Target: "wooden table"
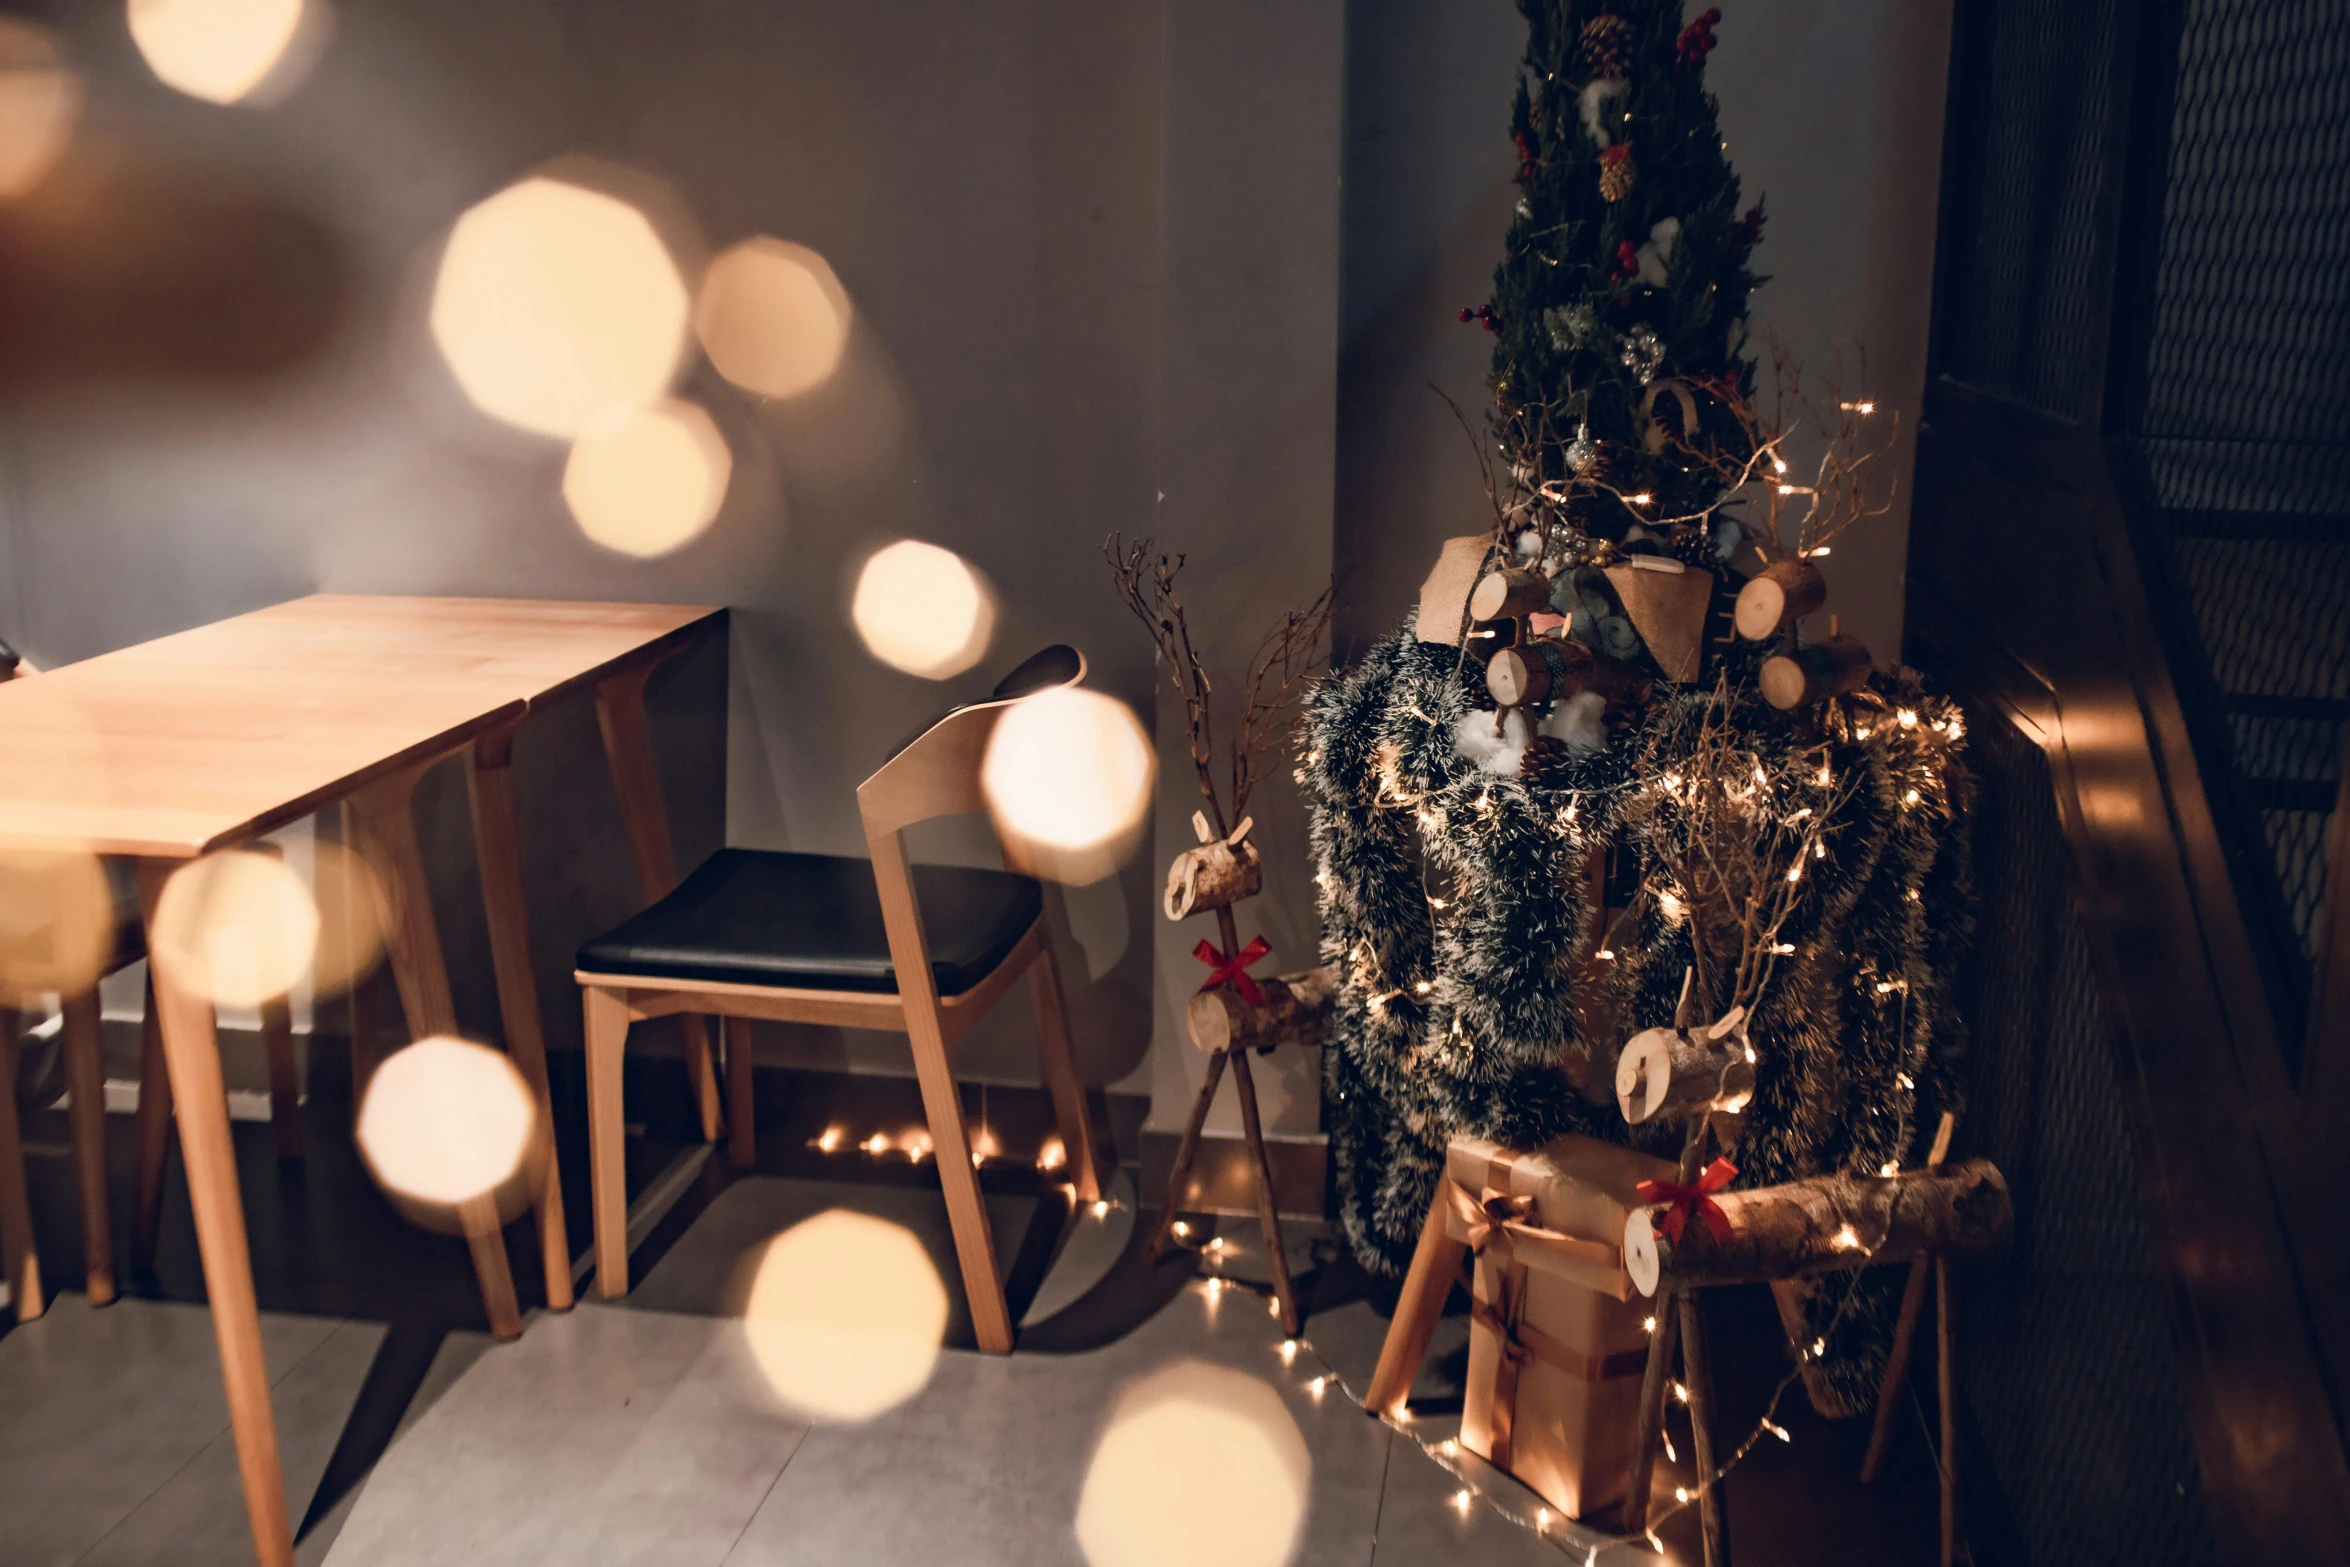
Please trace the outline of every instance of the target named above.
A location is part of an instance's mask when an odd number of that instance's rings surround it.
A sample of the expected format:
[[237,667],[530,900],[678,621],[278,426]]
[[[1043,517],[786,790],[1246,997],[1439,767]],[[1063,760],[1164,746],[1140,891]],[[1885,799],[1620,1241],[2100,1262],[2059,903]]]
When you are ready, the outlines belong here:
[[[470,752],[470,801],[507,1047],[548,1111],[544,1045],[530,961],[510,765],[511,738],[532,710],[569,693],[591,689],[645,897],[665,896],[677,875],[644,714],[643,691],[654,665],[723,625],[724,610],[682,606],[315,595],[0,686],[0,844],[83,849],[138,860],[142,912],[151,930],[162,886],[178,865],[344,802],[361,852],[381,882],[387,906],[386,946],[411,1038],[455,1031],[455,1017],[410,808],[423,772],[460,750]],[[263,1567],[291,1567],[292,1544],[211,1003],[156,963],[162,1038],[257,1558]],[[550,1305],[570,1305],[572,1265],[552,1166],[536,1206]],[[469,1236],[494,1329],[510,1337],[520,1324],[500,1234]],[[706,1034],[695,1018],[686,1038],[706,1135],[717,1135],[718,1101]]]

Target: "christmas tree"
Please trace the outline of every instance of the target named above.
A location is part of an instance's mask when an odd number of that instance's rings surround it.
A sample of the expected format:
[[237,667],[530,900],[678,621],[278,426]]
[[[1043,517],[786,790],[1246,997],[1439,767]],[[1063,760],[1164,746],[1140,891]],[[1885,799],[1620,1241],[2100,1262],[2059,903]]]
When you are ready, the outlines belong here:
[[1749,434],[1723,405],[1752,391],[1752,367],[1742,354],[1749,294],[1760,281],[1747,266],[1764,221],[1759,205],[1740,213],[1740,185],[1725,156],[1715,101],[1702,80],[1720,12],[1710,10],[1685,26],[1676,0],[1520,0],[1530,31],[1511,120],[1523,192],[1489,304],[1461,312],[1497,334],[1492,376],[1497,432],[1520,480],[1547,491],[1568,531],[1616,541],[1660,522],[1669,548],[1687,558],[1736,547],[1736,532],[1698,520],[1721,498],[1721,454],[1738,461]]

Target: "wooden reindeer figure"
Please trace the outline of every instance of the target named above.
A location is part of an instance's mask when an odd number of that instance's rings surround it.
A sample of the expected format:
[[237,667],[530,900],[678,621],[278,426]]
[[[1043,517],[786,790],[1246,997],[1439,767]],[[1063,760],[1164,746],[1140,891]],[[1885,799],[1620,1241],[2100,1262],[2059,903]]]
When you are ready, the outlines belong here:
[[[1694,1026],[1693,969],[1686,970],[1673,1025],[1636,1034],[1619,1057],[1616,1080],[1619,1108],[1631,1125],[1670,1117],[1689,1121],[1676,1181],[1643,1183],[1641,1195],[1667,1204],[1668,1220],[1677,1235],[1693,1216],[1702,1223],[1711,1217],[1712,1195],[1736,1176],[1735,1166],[1719,1156],[1700,1170],[1708,1136],[1716,1136],[1725,1148],[1736,1140],[1716,1125],[1715,1116],[1734,1117],[1750,1102],[1754,1084],[1754,1053],[1745,1036],[1746,1006],[1737,1003],[1712,1025]],[[1655,1454],[1662,1432],[1672,1357],[1678,1347],[1692,1428],[1695,1469],[1701,1481],[1717,1471],[1719,1441],[1708,1343],[1699,1302],[1692,1293],[1659,1300],[1642,1387],[1624,1519],[1626,1531],[1635,1534],[1646,1528]],[[1720,1486],[1707,1484],[1698,1493],[1707,1567],[1730,1567],[1728,1518]]]
[[1212,686],[1193,643],[1175,583],[1184,559],[1154,552],[1148,539],[1124,550],[1114,534],[1104,547],[1122,600],[1148,630],[1185,708],[1189,746],[1204,803],[1192,817],[1199,844],[1177,856],[1170,869],[1163,910],[1171,921],[1213,911],[1218,940],[1200,942],[1194,952],[1209,972],[1187,1010],[1188,1031],[1210,1060],[1168,1180],[1166,1199],[1146,1251],[1153,1262],[1165,1247],[1190,1187],[1202,1129],[1228,1064],[1235,1082],[1279,1317],[1285,1332],[1295,1336],[1302,1324],[1288,1270],[1249,1056],[1288,1043],[1316,1045],[1336,987],[1330,971],[1259,980],[1248,971],[1271,952],[1262,936],[1242,945],[1233,908],[1262,889],[1262,868],[1245,811],[1263,757],[1285,739],[1332,608],[1328,588],[1303,609],[1289,611],[1262,643],[1248,665],[1240,721],[1227,739],[1228,779],[1217,778]]

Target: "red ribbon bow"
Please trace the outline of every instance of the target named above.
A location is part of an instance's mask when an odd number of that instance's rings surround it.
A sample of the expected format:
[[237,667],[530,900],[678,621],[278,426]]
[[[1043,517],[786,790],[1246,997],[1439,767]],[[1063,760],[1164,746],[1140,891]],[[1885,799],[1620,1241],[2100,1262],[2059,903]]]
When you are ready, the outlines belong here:
[[1692,1213],[1701,1218],[1717,1244],[1727,1244],[1734,1235],[1723,1210],[1711,1195],[1725,1188],[1738,1172],[1736,1166],[1718,1157],[1703,1172],[1694,1187],[1657,1179],[1638,1182],[1637,1193],[1644,1202],[1669,1204],[1656,1227],[1669,1242],[1679,1244]]
[[1194,949],[1194,958],[1210,966],[1211,973],[1199,989],[1203,992],[1229,984],[1251,1005],[1262,1005],[1265,999],[1259,987],[1245,969],[1270,954],[1271,949],[1263,936],[1254,938],[1230,959],[1224,958],[1215,945],[1203,938]]

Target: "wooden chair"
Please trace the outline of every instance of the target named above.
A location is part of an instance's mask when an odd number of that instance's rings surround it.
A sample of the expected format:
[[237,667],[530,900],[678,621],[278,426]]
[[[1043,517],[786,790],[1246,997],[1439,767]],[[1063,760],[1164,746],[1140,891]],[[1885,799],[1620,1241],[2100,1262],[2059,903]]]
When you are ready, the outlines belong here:
[[860,785],[857,794],[871,860],[777,852],[722,849],[655,906],[581,949],[576,977],[583,988],[590,1105],[593,1204],[599,1293],[610,1299],[629,1289],[621,1072],[627,1029],[637,1020],[679,1013],[723,1017],[733,1163],[748,1168],[754,1148],[750,1019],[807,1022],[908,1034],[978,1343],[989,1353],[1009,1353],[1012,1328],[948,1052],[1024,971],[1038,1016],[1042,1065],[1080,1202],[1099,1198],[1098,1177],[1037,881],[1012,872],[908,865],[902,833],[922,821],[981,810],[980,764],[995,724],[1014,699],[1082,679],[1086,663],[1076,650],[1056,645],[1028,660],[998,685],[990,700],[956,709],[928,727]]

